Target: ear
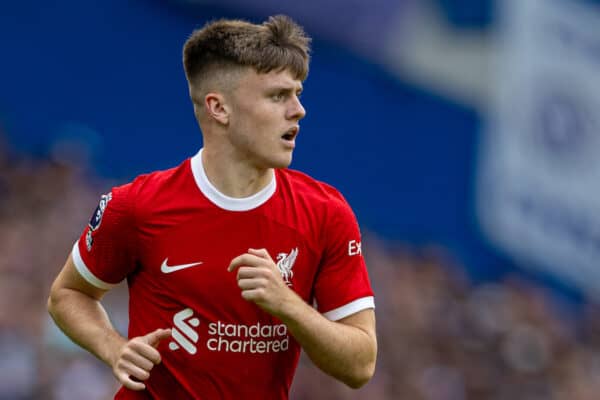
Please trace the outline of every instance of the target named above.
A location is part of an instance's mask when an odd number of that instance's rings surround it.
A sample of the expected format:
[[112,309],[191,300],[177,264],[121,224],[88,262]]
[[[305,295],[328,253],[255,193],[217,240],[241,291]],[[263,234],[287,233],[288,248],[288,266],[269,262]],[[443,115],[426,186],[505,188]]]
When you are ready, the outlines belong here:
[[226,125],[229,123],[230,110],[228,105],[225,101],[224,97],[221,93],[210,92],[205,96],[204,101],[204,106],[208,115],[213,118],[221,124]]

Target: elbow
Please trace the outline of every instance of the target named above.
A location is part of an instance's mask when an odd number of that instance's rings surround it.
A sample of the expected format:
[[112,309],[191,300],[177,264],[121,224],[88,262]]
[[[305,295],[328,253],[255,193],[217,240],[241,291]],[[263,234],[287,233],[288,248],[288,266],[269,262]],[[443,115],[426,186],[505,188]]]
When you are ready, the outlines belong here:
[[51,292],[47,300],[46,307],[49,314],[53,319],[54,317],[55,310],[56,304],[56,296]]
[[361,358],[361,361],[356,363],[351,373],[346,376],[346,379],[341,380],[349,387],[353,389],[359,389],[368,383],[372,378],[375,372],[378,348],[377,350],[377,341],[374,336],[369,349]]
[[61,298],[61,289],[57,288],[53,285],[51,289],[47,300],[46,307],[49,314],[55,320],[58,312],[58,309]]
[[370,381],[374,374],[375,370],[375,360],[366,364],[357,369],[352,375],[344,379],[344,383],[348,386],[353,389],[358,389],[362,387]]

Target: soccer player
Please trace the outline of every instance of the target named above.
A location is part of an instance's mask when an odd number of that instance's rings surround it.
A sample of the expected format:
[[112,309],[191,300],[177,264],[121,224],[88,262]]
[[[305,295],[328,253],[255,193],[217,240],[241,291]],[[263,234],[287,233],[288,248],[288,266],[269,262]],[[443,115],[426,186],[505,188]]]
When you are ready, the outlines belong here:
[[[233,19],[211,22],[193,33],[183,48],[183,61],[195,114],[203,135],[203,149],[175,168],[142,176],[105,194],[52,286],[47,308],[59,327],[74,341],[108,364],[122,386],[115,399],[287,399],[301,348],[320,369],[356,389],[366,383],[374,372],[377,349],[373,295],[362,254],[359,228],[351,209],[338,190],[288,168],[305,111],[299,98],[308,70],[310,40],[301,27],[286,16],[276,16],[259,25]],[[129,288],[129,331],[126,339],[115,330],[100,302],[105,293],[125,278]]]

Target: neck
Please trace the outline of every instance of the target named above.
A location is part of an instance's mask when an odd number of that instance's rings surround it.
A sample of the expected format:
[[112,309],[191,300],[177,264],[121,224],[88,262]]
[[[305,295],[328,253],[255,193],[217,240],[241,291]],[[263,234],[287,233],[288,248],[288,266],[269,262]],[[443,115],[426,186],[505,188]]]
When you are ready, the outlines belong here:
[[210,182],[218,191],[227,196],[235,198],[243,198],[251,196],[257,193],[268,185],[274,177],[272,168],[260,169],[245,160],[230,154],[225,154],[220,150],[204,147],[202,151],[202,163],[207,177]]

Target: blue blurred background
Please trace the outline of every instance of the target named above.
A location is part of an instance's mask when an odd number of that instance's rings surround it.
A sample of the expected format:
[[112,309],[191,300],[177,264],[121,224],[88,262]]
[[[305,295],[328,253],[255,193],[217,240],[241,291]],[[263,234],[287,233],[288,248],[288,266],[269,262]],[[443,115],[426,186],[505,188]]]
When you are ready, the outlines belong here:
[[[285,12],[297,18],[315,38],[311,70],[303,100],[309,116],[303,121],[300,151],[296,152],[293,167],[340,187],[358,214],[362,227],[388,238],[423,243],[434,241],[450,246],[462,257],[488,261],[490,256],[477,232],[473,217],[473,177],[481,116],[476,108],[397,76],[392,66],[381,63],[386,53],[403,44],[403,38],[394,39],[393,32],[411,17],[412,1],[394,2],[383,0],[373,3],[334,1],[325,2],[309,1],[300,5],[266,1],[255,7],[240,1],[213,2],[224,8],[211,7],[211,2],[134,0],[130,1],[40,2],[34,8],[30,2],[14,2],[4,6],[0,22],[3,53],[0,106],[10,148],[41,157],[74,157],[89,162],[92,170],[105,177],[127,180],[140,173],[174,166],[201,147],[201,136],[194,119],[181,64],[181,46],[191,31],[210,19],[223,16],[242,17],[261,22],[270,13]],[[454,8],[446,2],[440,2],[440,10],[447,13],[449,20],[478,30],[487,26],[491,4]],[[455,10],[468,9],[464,16]]]
[[[419,0],[327,1],[146,0],[66,0],[59,2],[2,2],[0,9],[0,145],[0,220],[4,226],[0,275],[7,290],[0,305],[0,399],[41,398],[106,398],[110,372],[76,352],[46,318],[43,304],[49,285],[103,191],[145,172],[172,167],[201,148],[201,135],[194,119],[181,62],[181,47],[192,30],[217,17],[235,17],[260,22],[271,14],[286,13],[298,21],[314,39],[311,68],[302,99],[307,110],[292,167],[339,187],[353,207],[370,246],[375,284],[415,270],[392,288],[380,287],[378,306],[413,284],[448,290],[441,282],[460,280],[460,298],[470,296],[480,288],[507,288],[507,278],[525,282],[527,296],[543,292],[551,315],[584,317],[600,295],[600,191],[597,184],[600,173],[600,77],[600,4],[590,0]],[[373,398],[474,399],[501,398],[473,390],[466,372],[447,361],[415,380],[421,389],[408,393],[381,378],[357,395],[334,388],[327,398]],[[19,290],[25,310],[36,310],[31,318],[15,324],[12,290],[31,281],[31,274],[39,274],[37,290]],[[384,322],[382,335],[400,335],[393,329],[407,318],[403,311]],[[113,302],[117,327],[126,327],[126,312],[118,295]],[[88,379],[87,392],[70,392],[72,379]],[[380,376],[395,380],[394,363],[382,363]],[[427,271],[433,263],[442,271],[421,279],[417,271]],[[296,388],[296,398],[317,398],[318,394]],[[65,372],[59,374],[47,368],[60,358]],[[561,398],[558,390],[536,398]],[[435,382],[445,382],[443,389],[431,389]],[[535,398],[511,393],[505,395],[520,399]],[[301,365],[300,382],[313,382],[303,374]],[[537,298],[524,298],[526,304],[537,304]]]

